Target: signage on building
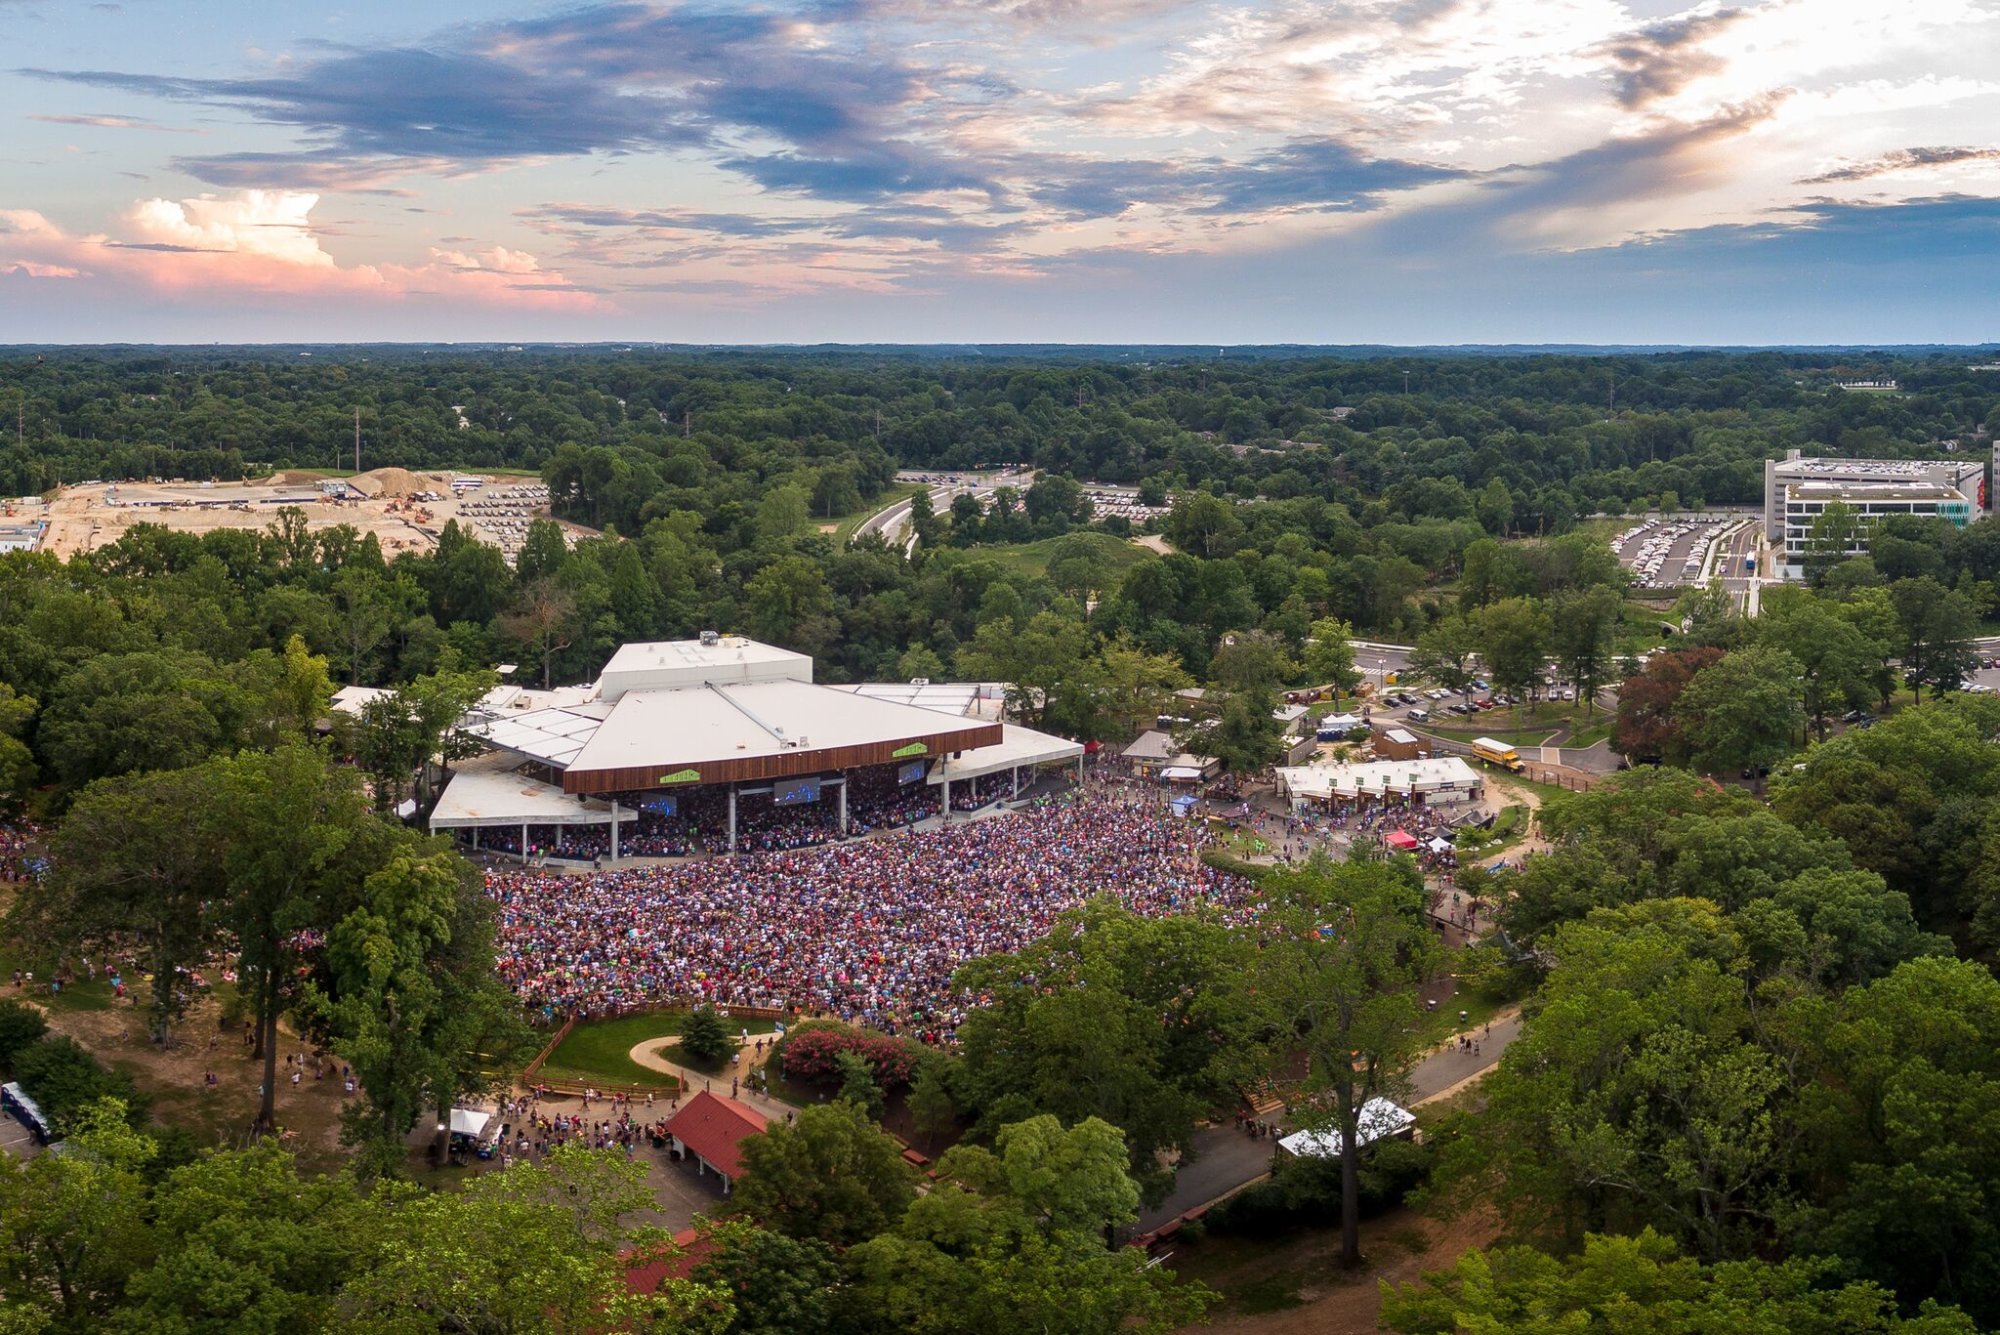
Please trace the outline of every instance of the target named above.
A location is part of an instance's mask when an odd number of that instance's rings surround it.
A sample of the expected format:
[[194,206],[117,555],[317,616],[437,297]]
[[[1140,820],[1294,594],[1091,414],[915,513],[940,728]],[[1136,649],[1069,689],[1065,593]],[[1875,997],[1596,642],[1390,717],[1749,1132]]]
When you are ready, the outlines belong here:
[[686,783],[699,783],[701,777],[698,770],[691,768],[686,768],[660,777],[656,783],[661,786]]
[[928,749],[926,744],[921,742],[913,742],[892,752],[892,758],[900,758],[923,755],[927,753]]

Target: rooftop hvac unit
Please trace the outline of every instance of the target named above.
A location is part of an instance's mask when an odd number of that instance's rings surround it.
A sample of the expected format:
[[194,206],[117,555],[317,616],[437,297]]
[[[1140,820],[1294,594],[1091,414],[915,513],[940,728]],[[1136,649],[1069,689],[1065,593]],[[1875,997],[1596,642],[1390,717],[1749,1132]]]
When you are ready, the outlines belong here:
[[910,685],[921,688],[930,686],[930,679],[927,677],[915,677],[910,680]]
[[706,647],[713,647],[719,644],[720,637],[718,632],[711,630],[701,631],[699,638],[701,644]]

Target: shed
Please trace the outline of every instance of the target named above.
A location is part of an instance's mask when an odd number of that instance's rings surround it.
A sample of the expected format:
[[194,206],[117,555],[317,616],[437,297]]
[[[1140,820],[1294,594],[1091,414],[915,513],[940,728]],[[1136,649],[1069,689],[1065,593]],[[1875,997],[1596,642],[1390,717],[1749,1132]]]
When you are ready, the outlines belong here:
[[700,1171],[714,1171],[722,1180],[726,1196],[734,1179],[741,1174],[741,1142],[768,1129],[766,1117],[746,1104],[705,1090],[696,1094],[664,1124],[671,1151],[680,1158],[694,1157]]

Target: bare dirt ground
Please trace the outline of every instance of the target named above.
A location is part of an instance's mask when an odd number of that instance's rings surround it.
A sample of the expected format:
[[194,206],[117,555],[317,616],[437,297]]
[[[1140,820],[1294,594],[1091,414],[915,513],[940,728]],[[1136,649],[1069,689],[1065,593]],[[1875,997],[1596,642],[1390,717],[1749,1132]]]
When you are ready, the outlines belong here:
[[[163,1050],[146,1039],[144,1013],[130,1002],[115,1002],[106,1009],[57,1009],[47,1013],[52,1030],[68,1035],[107,1065],[127,1072],[141,1091],[151,1097],[155,1121],[188,1129],[204,1146],[237,1147],[248,1144],[263,1074],[262,1061],[252,1059],[240,1023],[226,1030],[219,1025],[220,1005],[212,999],[198,1003],[176,1030],[172,1045]],[[307,1170],[330,1170],[346,1159],[338,1143],[340,1110],[345,1101],[338,1059],[321,1063],[322,1077],[315,1079],[310,1045],[281,1029],[279,1050],[277,1113],[283,1144],[296,1152]],[[305,1055],[299,1085],[293,1087],[285,1058],[291,1052]],[[216,1075],[216,1085],[205,1083],[209,1073]]]
[[1400,1208],[1361,1226],[1365,1265],[1353,1272],[1342,1271],[1339,1261],[1340,1236],[1337,1228],[1318,1230],[1281,1242],[1210,1238],[1194,1244],[1169,1264],[1225,1293],[1228,1299],[1214,1310],[1209,1324],[1190,1328],[1216,1335],[1374,1335],[1381,1310],[1380,1283],[1411,1284],[1425,1273],[1450,1267],[1465,1251],[1490,1245],[1500,1234],[1500,1220],[1489,1212],[1469,1213],[1451,1221],[1428,1217]]
[[[365,499],[330,500],[319,494],[317,474],[294,472],[255,482],[201,484],[197,482],[122,482],[64,488],[41,513],[49,525],[40,548],[62,558],[116,542],[129,527],[146,522],[197,535],[219,529],[264,530],[286,505],[297,505],[314,531],[344,524],[377,536],[386,556],[431,549],[445,523],[455,518],[492,544],[506,546],[502,532],[489,529],[489,515],[471,513],[467,506],[491,505],[514,487],[539,485],[535,478],[489,477],[482,489],[454,496],[448,474],[417,474],[399,469],[383,469],[354,479],[373,494]],[[572,541],[592,531],[564,523]],[[546,506],[523,506],[523,515],[546,516]],[[409,493],[423,491],[444,499],[415,501]]]

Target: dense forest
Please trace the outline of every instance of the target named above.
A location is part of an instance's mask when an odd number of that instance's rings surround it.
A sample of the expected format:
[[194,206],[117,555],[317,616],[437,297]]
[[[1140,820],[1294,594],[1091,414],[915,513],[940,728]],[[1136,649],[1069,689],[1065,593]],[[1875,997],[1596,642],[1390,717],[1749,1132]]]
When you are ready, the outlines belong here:
[[[350,460],[354,416],[360,410],[365,464],[544,470],[574,446],[592,517],[631,532],[685,504],[691,489],[714,501],[718,475],[745,489],[841,467],[861,479],[881,476],[886,461],[919,469],[1015,463],[1095,481],[1133,483],[1151,477],[1243,497],[1313,498],[1402,519],[1473,517],[1481,491],[1496,480],[1506,489],[1516,529],[1555,532],[1579,514],[1646,504],[1668,493],[1683,503],[1750,503],[1761,493],[1761,461],[1789,447],[1853,455],[1933,454],[1947,441],[1970,442],[2000,400],[2000,376],[1968,369],[1976,354],[1727,353],[1262,359],[1173,355],[1071,361],[860,352],[463,351],[447,348],[16,351],[0,360],[0,416],[18,428],[0,455],[0,492],[23,494],[94,477],[233,477],[264,468],[337,466]],[[1902,394],[1842,392],[1839,381],[1896,379]]]

